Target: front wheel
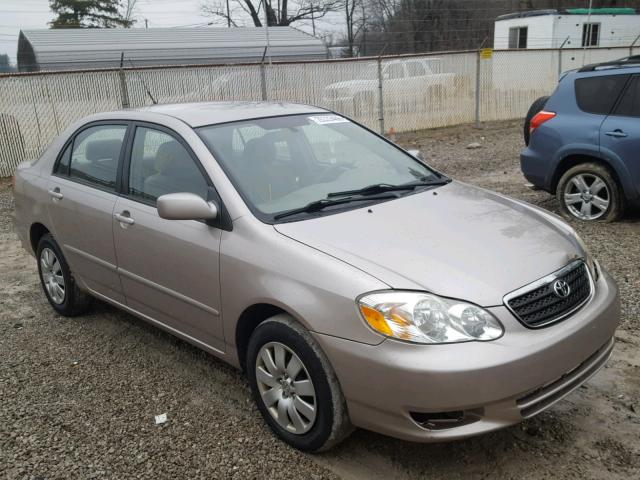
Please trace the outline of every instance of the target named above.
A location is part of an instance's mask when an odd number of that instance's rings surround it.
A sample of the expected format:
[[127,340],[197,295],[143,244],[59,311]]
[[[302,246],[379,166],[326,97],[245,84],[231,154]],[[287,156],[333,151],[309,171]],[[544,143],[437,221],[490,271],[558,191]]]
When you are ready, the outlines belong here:
[[624,209],[624,199],[621,188],[609,170],[604,166],[594,163],[584,163],[571,168],[560,179],[556,193],[563,215],[586,221],[594,221],[611,222],[620,218]]
[[256,404],[265,421],[277,436],[295,448],[305,451],[320,451],[329,449],[347,436],[352,430],[348,417],[345,402],[335,374],[324,354],[309,333],[289,316],[282,313],[267,320],[258,326],[251,336],[248,347],[246,368]]

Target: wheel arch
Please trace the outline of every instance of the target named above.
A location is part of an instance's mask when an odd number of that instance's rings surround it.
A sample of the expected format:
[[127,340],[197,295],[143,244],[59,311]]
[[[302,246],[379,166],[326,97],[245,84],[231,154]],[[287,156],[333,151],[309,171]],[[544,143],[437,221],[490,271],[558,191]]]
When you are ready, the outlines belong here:
[[631,185],[625,185],[625,182],[621,178],[628,178],[628,173],[625,177],[624,172],[620,172],[614,163],[602,158],[601,156],[591,153],[573,153],[565,156],[561,159],[554,171],[551,183],[551,193],[556,194],[557,187],[561,178],[571,167],[585,163],[596,163],[608,169],[616,181],[622,188],[626,196],[628,196],[628,189]]
[[29,238],[32,249],[34,254],[36,253],[39,241],[46,234],[50,233],[50,230],[43,224],[39,222],[35,222],[30,226],[29,233]]
[[244,372],[246,368],[246,359],[247,349],[251,335],[256,328],[262,323],[272,317],[279,314],[285,314],[298,321],[297,317],[283,307],[270,303],[262,302],[264,303],[256,303],[245,308],[239,317],[236,324],[235,335],[235,344],[239,365]]

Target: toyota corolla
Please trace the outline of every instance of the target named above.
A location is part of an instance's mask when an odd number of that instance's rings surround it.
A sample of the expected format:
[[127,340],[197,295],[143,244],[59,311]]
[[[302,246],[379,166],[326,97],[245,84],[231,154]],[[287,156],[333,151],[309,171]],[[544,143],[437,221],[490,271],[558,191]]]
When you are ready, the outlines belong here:
[[507,426],[538,414],[575,389],[601,368],[610,356],[619,315],[618,288],[571,228],[556,216],[535,207],[449,178],[385,139],[349,119],[317,107],[269,103],[210,103],[157,106],[95,115],[75,123],[56,139],[39,159],[21,164],[16,172],[15,195],[18,232],[25,248],[35,256],[44,293],[55,311],[69,317],[87,312],[93,298],[105,301],[161,328],[246,371],[259,412],[277,436],[297,448],[309,451],[325,450],[344,438],[355,426],[414,441],[436,441],[462,438]]

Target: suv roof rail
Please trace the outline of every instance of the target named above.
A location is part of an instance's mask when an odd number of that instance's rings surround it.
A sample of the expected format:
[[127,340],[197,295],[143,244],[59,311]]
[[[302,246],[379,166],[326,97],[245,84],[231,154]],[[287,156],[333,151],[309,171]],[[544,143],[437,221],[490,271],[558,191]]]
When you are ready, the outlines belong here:
[[640,66],[640,55],[633,55],[631,56],[612,61],[593,64],[588,65],[584,66],[577,71],[584,72],[595,71],[599,69],[615,68],[619,68],[631,66]]

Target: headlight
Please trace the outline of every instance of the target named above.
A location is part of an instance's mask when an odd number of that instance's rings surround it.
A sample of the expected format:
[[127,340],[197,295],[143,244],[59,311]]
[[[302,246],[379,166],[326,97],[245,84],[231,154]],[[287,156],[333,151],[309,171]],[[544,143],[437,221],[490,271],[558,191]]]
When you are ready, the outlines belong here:
[[366,322],[376,331],[386,336],[416,343],[431,344],[495,340],[503,334],[503,327],[491,313],[473,304],[440,297],[432,294],[416,292],[389,291],[368,294],[358,300],[359,309]]

